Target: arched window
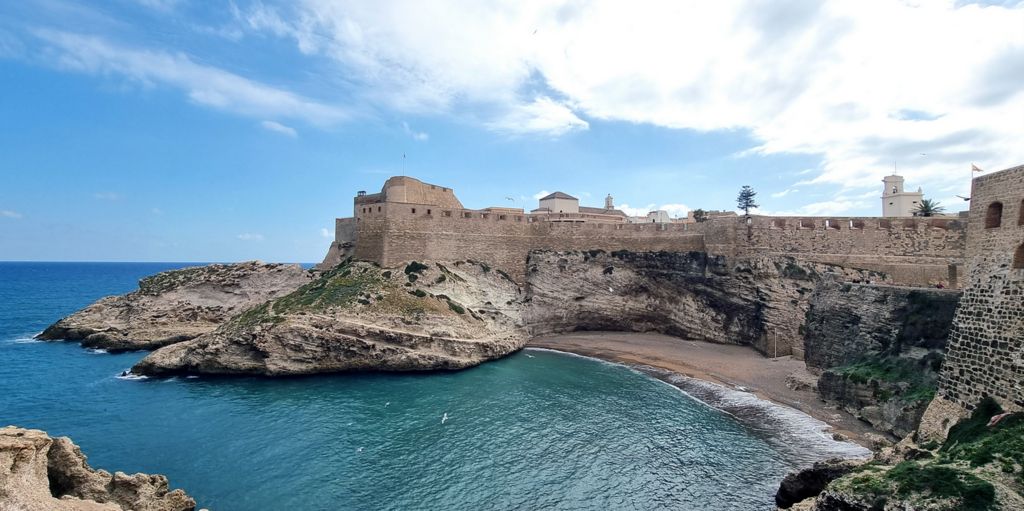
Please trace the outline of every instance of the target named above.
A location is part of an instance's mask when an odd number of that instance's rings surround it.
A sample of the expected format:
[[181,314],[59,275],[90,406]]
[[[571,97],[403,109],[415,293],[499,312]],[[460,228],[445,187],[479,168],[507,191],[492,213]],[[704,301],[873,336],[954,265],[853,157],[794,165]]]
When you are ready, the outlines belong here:
[[985,228],[996,228],[1000,227],[1003,208],[1003,204],[1000,202],[993,202],[988,207],[985,219]]
[[1021,244],[1016,250],[1014,255],[1013,266],[1014,269],[1024,269],[1024,244]]

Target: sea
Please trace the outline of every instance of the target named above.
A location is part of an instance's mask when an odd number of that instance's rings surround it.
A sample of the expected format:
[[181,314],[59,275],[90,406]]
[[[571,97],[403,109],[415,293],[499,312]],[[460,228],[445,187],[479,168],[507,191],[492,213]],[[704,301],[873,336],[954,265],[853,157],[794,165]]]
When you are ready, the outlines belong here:
[[40,429],[54,436],[69,436],[81,447],[93,467],[111,471],[160,473],[210,511],[432,509],[770,510],[778,483],[789,471],[829,457],[865,454],[859,447],[832,441],[822,423],[789,409],[761,401],[748,394],[640,367],[631,367],[545,350],[528,350],[463,371],[409,374],[361,373],[294,378],[212,377],[141,378],[120,376],[146,353],[109,354],[70,342],[39,342],[32,338],[46,326],[104,296],[133,291],[141,277],[196,263],[66,263],[0,262],[0,424]]

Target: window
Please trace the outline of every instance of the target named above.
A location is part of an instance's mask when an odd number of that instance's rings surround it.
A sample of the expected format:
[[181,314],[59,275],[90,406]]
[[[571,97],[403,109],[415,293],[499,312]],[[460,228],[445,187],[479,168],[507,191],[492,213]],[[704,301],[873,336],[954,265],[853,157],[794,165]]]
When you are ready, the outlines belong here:
[[416,213],[416,208],[411,208],[411,213],[414,214]]
[[1001,202],[993,202],[988,207],[985,218],[985,228],[1000,228],[1003,206]]
[[1019,209],[1018,227],[1019,226],[1024,226],[1024,199],[1022,199]]
[[1024,244],[1021,244],[1016,250],[1014,255],[1013,266],[1014,269],[1024,269]]
[[450,211],[444,211],[443,214],[444,217],[450,217],[452,216],[452,212]]
[[427,209],[426,213],[427,215],[431,215],[432,213],[431,209]]
[[382,211],[382,207],[380,206],[378,206],[378,212],[381,212]]
[[825,221],[825,225],[826,229],[831,229],[838,230],[840,229],[840,225],[838,221],[829,219]]
[[814,229],[814,222],[813,220],[805,219],[801,219],[799,224],[799,228],[802,229]]
[[499,215],[498,220],[502,220],[502,221],[507,219],[507,216],[505,215]]
[[862,220],[850,220],[849,225],[851,230],[852,229],[863,229],[864,227],[864,221]]

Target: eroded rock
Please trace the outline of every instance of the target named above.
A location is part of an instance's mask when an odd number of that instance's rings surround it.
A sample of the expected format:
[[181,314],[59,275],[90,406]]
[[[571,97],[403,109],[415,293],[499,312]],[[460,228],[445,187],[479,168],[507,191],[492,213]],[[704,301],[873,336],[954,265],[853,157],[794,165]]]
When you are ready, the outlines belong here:
[[0,428],[0,509],[32,511],[190,511],[195,508],[195,501],[181,490],[170,490],[167,478],[161,475],[111,473],[93,469],[88,465],[86,455],[67,437],[51,438],[43,431],[9,427]]
[[463,369],[510,353],[524,347],[527,337],[521,320],[522,292],[518,285],[502,273],[476,263],[412,263],[405,268],[381,269],[372,263],[344,263],[289,294],[246,311],[207,335],[158,350],[139,362],[131,372],[144,375],[197,374],[233,374],[292,375],[367,370],[406,371]]
[[212,331],[231,317],[249,308],[292,291],[311,280],[310,274],[297,265],[271,264],[248,262],[235,264],[218,264],[163,272],[140,280],[138,290],[125,295],[107,297],[51,325],[36,338],[43,340],[78,340],[84,347],[105,349],[109,351],[150,350],[191,339]]

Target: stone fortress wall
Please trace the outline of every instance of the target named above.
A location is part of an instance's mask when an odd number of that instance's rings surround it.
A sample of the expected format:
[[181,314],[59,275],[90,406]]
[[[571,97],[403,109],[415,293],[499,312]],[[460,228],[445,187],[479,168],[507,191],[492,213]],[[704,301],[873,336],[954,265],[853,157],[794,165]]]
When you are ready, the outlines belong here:
[[953,321],[945,362],[942,369],[938,401],[946,401],[932,406],[951,406],[962,414],[971,409],[984,397],[991,396],[1007,410],[1024,411],[1024,165],[978,177],[973,181],[967,241],[967,284]]
[[532,250],[564,250],[699,251],[728,256],[767,255],[789,255],[806,260],[886,273],[895,284],[928,286],[938,284],[957,288],[963,260],[966,229],[963,221],[957,218],[905,219],[834,217],[713,217],[702,223],[634,224],[610,221],[607,215],[580,213],[554,213],[530,214],[513,208],[464,209],[450,188],[427,184],[408,177],[390,178],[380,193],[356,196],[354,217],[337,219],[334,252],[391,266],[412,260],[478,260],[502,270],[521,282],[525,274],[526,255]]

